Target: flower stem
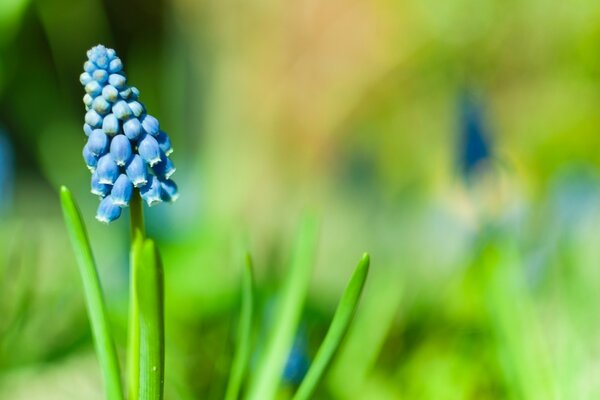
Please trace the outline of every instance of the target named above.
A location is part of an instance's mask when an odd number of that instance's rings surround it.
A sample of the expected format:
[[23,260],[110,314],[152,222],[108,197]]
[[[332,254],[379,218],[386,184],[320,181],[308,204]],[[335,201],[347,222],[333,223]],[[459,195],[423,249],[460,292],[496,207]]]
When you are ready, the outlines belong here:
[[140,360],[140,326],[139,305],[137,295],[137,286],[139,266],[143,244],[145,237],[142,200],[137,189],[135,189],[130,204],[131,236],[130,265],[130,295],[129,310],[128,333],[128,371],[129,399],[133,400],[138,399],[139,392]]

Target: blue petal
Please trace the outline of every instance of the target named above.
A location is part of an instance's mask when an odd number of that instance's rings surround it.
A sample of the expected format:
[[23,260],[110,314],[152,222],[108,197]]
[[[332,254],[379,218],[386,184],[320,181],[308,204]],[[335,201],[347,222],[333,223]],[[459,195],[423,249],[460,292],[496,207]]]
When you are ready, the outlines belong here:
[[125,174],[121,174],[117,179],[112,189],[111,194],[114,204],[121,207],[124,207],[128,205],[132,195],[133,191],[133,185],[130,179]]
[[110,153],[107,153],[98,160],[96,171],[98,175],[100,183],[112,185],[115,181],[119,175],[119,168]]
[[111,142],[110,147],[110,152],[117,165],[122,166],[126,165],[130,160],[132,156],[132,150],[130,142],[124,135],[120,134],[114,137]]
[[141,134],[141,125],[138,119],[136,118],[132,118],[128,120],[123,124],[123,130],[128,139],[129,139],[133,141],[138,139]]
[[127,176],[130,178],[135,187],[140,187],[146,185],[148,181],[149,176],[146,165],[142,159],[139,155],[135,154],[127,166],[126,169]]
[[100,183],[98,174],[96,172],[92,173],[91,182],[91,193],[99,196],[104,197],[108,195],[110,193],[111,187],[110,185]]
[[154,137],[150,135],[145,135],[138,145],[138,152],[142,159],[152,166],[160,162],[161,158],[161,154],[160,149],[158,143]]
[[135,100],[139,98],[140,93],[138,88],[134,86],[131,86],[130,88],[132,92],[132,98]]
[[97,211],[96,219],[104,223],[109,223],[119,218],[121,214],[121,209],[119,206],[115,205],[113,200],[110,194],[101,201]]
[[107,152],[109,144],[109,140],[106,134],[100,129],[95,129],[90,135],[88,139],[87,146],[89,150],[93,155],[98,156],[105,154]]
[[162,189],[161,184],[157,177],[152,176],[150,181],[147,184],[140,188],[140,192],[142,197],[146,202],[148,206],[152,206],[162,202]]
[[119,133],[119,122],[115,115],[113,114],[109,114],[104,118],[102,128],[106,134],[113,136]]
[[158,134],[159,130],[159,121],[154,117],[150,115],[146,115],[143,119],[142,121],[142,125],[145,131],[150,134],[154,135]]

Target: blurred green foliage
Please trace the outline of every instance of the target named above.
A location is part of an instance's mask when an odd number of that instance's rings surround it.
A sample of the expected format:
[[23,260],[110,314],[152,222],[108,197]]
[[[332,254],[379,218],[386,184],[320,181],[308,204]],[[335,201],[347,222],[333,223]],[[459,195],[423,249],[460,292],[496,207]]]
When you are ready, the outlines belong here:
[[[355,321],[316,399],[596,399],[600,394],[596,356],[600,326],[595,317],[600,299],[600,248],[596,242],[600,216],[600,51],[600,3],[582,0],[552,5],[540,0],[369,1],[245,1],[133,0],[1,0],[0,5],[0,121],[15,150],[16,173],[12,210],[0,216],[0,399],[102,398],[100,379],[75,264],[60,215],[57,189],[62,183],[72,188],[87,222],[121,356],[126,345],[127,281],[127,217],[108,227],[92,221],[96,199],[88,193],[88,173],[81,159],[83,108],[78,78],[87,49],[99,42],[117,49],[148,106],[171,136],[181,195],[175,206],[147,210],[148,229],[164,254],[166,302],[166,398],[222,398],[228,378],[238,313],[244,242],[256,257],[257,315],[263,314],[282,278],[293,230],[304,208],[316,209],[322,220],[316,266],[303,319],[308,335],[308,353],[313,358],[357,256],[368,249],[374,262]],[[492,153],[468,180],[461,174],[460,99],[464,90],[473,93],[484,109]],[[281,391],[282,399],[294,391],[290,386]]]

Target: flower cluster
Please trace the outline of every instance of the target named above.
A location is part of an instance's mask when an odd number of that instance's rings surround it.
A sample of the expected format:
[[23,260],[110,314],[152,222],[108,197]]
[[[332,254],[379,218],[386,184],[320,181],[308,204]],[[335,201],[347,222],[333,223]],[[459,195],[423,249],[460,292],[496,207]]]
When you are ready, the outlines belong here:
[[113,49],[98,45],[87,52],[88,59],[84,64],[84,70],[79,79],[85,90],[83,100],[87,112],[83,129],[88,139],[83,149],[83,157],[92,174],[91,181],[91,192],[101,197],[96,217],[99,221],[108,223],[120,217],[122,208],[128,206],[135,188],[139,189],[140,196],[151,206],[164,201],[169,202],[175,201],[178,195],[177,185],[170,179],[176,168],[169,158],[172,148],[168,135],[160,129],[158,120],[147,113],[145,107],[139,100],[139,89],[128,85],[123,69],[123,65]]

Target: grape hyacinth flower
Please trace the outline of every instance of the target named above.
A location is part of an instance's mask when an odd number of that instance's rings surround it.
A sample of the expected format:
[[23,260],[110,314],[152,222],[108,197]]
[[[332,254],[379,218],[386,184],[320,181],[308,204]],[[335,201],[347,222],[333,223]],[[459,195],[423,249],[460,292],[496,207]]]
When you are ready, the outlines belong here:
[[176,169],[169,157],[173,150],[168,135],[160,129],[159,121],[147,112],[145,106],[139,101],[139,89],[128,85],[121,61],[114,50],[98,44],[87,52],[88,59],[84,64],[84,72],[79,76],[86,93],[83,98],[86,111],[83,129],[88,139],[83,149],[83,158],[92,175],[91,180],[91,192],[102,198],[95,217],[102,222],[108,223],[120,218],[122,208],[127,207],[132,197],[139,195],[150,206],[164,202],[174,202],[178,196],[177,185],[170,179]]

